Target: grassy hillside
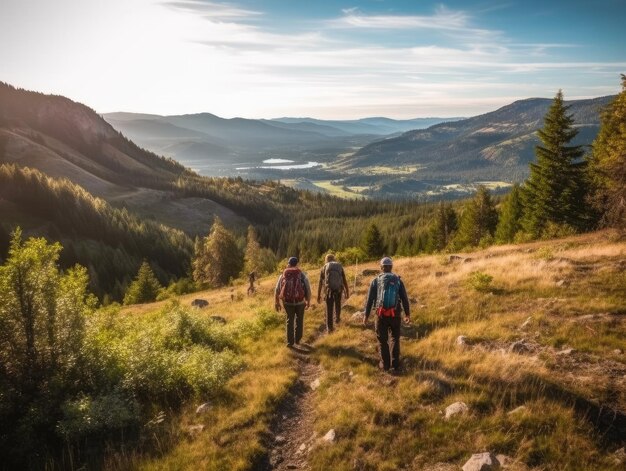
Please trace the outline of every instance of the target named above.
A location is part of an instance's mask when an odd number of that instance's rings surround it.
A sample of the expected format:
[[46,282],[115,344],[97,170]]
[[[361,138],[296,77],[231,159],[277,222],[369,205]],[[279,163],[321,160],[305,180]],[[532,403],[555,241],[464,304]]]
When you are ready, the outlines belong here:
[[[607,232],[565,239],[517,246],[502,246],[464,255],[456,262],[442,256],[397,259],[395,270],[404,279],[412,302],[413,324],[403,329],[402,352],[405,367],[397,377],[378,372],[374,331],[361,326],[359,314],[371,276],[361,276],[362,269],[376,269],[375,264],[345,268],[356,289],[344,308],[342,326],[329,337],[321,332],[322,308],[314,305],[306,314],[306,344],[295,352],[285,349],[282,325],[272,324],[262,333],[239,342],[238,351],[246,367],[225,383],[225,393],[211,399],[206,411],[197,414],[196,407],[206,399],[202,396],[160,421],[157,434],[143,452],[122,451],[108,454],[107,469],[306,469],[361,470],[403,469],[458,470],[472,454],[486,451],[507,456],[505,469],[579,470],[623,470],[626,429],[626,326],[623,319],[626,312],[626,244]],[[263,279],[256,297],[244,297],[244,285],[180,298],[181,306],[187,306],[193,298],[206,298],[210,305],[197,313],[205,317],[219,315],[226,319],[225,329],[242,319],[254,319],[259,311],[272,305],[273,277]],[[125,308],[122,317],[168,316],[162,304]],[[465,413],[445,419],[445,408],[460,400],[469,407]],[[332,428],[336,435],[333,441],[320,440]],[[317,268],[308,267],[316,291]]]

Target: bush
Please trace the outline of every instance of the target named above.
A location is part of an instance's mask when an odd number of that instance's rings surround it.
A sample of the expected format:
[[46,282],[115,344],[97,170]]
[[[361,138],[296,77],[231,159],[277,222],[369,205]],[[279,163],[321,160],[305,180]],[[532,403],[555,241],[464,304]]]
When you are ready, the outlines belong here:
[[470,274],[467,281],[469,286],[475,290],[481,292],[488,292],[491,287],[491,282],[493,281],[493,277],[485,273],[476,271],[471,273]]

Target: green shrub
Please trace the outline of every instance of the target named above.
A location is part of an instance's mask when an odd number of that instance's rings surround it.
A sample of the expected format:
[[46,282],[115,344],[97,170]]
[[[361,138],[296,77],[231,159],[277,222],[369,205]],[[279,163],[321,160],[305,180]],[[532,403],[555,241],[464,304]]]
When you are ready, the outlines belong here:
[[475,290],[481,292],[488,292],[491,287],[491,283],[493,280],[492,276],[482,272],[477,271],[470,274],[467,280],[469,286]]

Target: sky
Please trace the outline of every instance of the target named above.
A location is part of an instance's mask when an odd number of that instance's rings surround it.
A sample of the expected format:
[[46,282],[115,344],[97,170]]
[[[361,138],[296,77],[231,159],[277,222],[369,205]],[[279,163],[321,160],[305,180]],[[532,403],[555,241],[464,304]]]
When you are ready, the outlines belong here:
[[421,0],[169,0],[0,0],[0,80],[21,88],[62,95],[86,104],[101,113],[120,111],[165,114],[209,112],[223,117],[272,118],[285,116],[348,119],[376,116],[396,118],[470,116],[490,111],[519,99],[534,97],[553,97],[560,88],[568,100],[615,94],[620,90],[620,73],[626,73],[626,0],[500,0],[475,0],[436,2]]

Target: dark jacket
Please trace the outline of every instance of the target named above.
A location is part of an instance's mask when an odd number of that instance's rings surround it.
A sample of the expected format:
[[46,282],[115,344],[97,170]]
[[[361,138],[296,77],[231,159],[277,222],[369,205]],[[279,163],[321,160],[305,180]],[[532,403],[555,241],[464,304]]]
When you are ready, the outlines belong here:
[[[399,276],[400,281],[398,301],[396,307],[396,314],[400,316],[404,308],[405,315],[410,318],[410,306],[405,287]],[[369,290],[364,314],[366,320],[369,317],[370,311],[377,301],[378,287],[378,276],[372,280]]]

